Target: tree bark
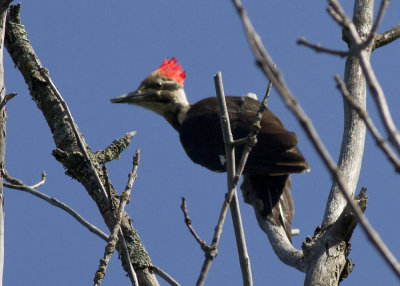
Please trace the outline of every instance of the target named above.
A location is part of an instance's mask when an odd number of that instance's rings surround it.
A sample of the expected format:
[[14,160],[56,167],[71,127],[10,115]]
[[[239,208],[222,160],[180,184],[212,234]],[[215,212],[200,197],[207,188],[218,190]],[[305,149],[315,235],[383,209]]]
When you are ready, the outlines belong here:
[[[10,0],[2,0],[0,4],[0,102],[4,102],[5,94],[4,73],[3,62],[4,41],[5,27],[7,12],[8,7],[11,2]],[[0,286],[2,286],[3,282],[4,258],[4,205],[3,182],[3,172],[0,172]],[[3,170],[5,165],[5,152],[6,144],[5,140],[6,134],[6,109],[4,105],[0,112],[0,169]]]
[[[109,198],[101,191],[97,182],[93,177],[92,171],[88,167],[77,143],[78,141],[67,118],[66,112],[57,96],[48,79],[48,71],[42,66],[31,45],[23,25],[21,25],[19,16],[20,4],[10,7],[10,13],[7,19],[7,27],[5,41],[5,45],[16,67],[18,67],[28,86],[32,97],[43,114],[51,130],[57,148],[53,152],[54,157],[66,167],[66,174],[71,177],[77,180],[84,186],[88,193],[96,203],[101,214],[108,228],[112,230],[115,224],[115,219],[114,212],[118,209],[119,201],[118,195],[111,183],[107,184],[109,191]],[[132,220],[124,210],[122,217],[121,227],[130,253],[130,257],[133,266],[136,271],[141,286],[146,285],[159,285],[151,270],[152,263],[148,254],[145,249],[137,232],[131,224]],[[90,147],[84,143],[96,170],[103,184],[106,185],[105,177],[98,163],[94,154],[90,151]],[[119,247],[117,251],[122,251]],[[123,267],[125,262],[122,261]]]
[[[347,202],[340,190],[338,184],[334,182],[327,202],[321,232],[317,231],[312,240],[303,243],[303,250],[308,261],[305,281],[304,285],[338,285],[342,278],[351,273],[352,263],[347,257],[350,251],[350,238],[357,221],[354,217],[346,215]],[[361,168],[365,139],[366,129],[365,124],[348,102],[344,101],[344,128],[340,156],[338,165],[351,196],[354,196]],[[349,44],[349,52],[345,67],[344,80],[351,95],[360,106],[366,108],[366,80],[361,68],[359,60],[356,55],[358,47]],[[368,37],[372,27],[374,0],[356,0],[354,6],[353,21],[361,38],[364,40]],[[369,57],[372,49],[367,47],[367,52]]]
[[[348,102],[343,101],[344,107],[344,128],[341,148],[338,166],[341,171],[347,185],[347,189],[351,191],[351,196],[354,196],[361,168],[363,154],[365,141],[366,129],[365,124]],[[351,95],[360,106],[366,108],[366,80],[361,68],[359,60],[356,56],[354,51],[354,47],[349,46],[349,53],[346,62],[344,74],[344,81]],[[363,40],[367,38],[372,28],[374,0],[356,0],[354,5],[353,20],[358,32]],[[334,182],[331,189],[324,215],[322,226],[325,227],[335,222],[340,215],[347,204],[346,200],[340,192],[338,184]],[[369,47],[367,51],[370,57],[371,50]]]

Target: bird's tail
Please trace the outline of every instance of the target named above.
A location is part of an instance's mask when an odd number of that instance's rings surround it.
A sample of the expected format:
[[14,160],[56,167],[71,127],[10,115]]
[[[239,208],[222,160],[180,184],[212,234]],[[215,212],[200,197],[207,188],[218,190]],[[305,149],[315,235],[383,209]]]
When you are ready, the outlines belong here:
[[268,216],[276,225],[281,225],[284,229],[290,241],[291,239],[291,225],[294,214],[294,206],[290,190],[291,186],[291,183],[289,175],[272,176],[264,175],[244,175],[243,183],[242,183],[241,188],[246,202],[252,202],[255,209],[261,216],[266,217]]

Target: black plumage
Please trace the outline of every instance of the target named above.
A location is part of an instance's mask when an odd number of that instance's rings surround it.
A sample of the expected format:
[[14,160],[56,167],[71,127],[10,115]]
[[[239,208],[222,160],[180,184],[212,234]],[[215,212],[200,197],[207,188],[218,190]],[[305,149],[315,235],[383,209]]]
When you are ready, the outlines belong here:
[[[296,146],[298,142],[295,133],[287,131],[279,119],[270,110],[266,108],[260,123],[261,128],[257,138],[257,142],[249,156],[243,172],[244,180],[241,187],[247,202],[246,194],[253,191],[262,204],[258,211],[265,217],[271,213],[275,224],[283,224],[288,237],[291,238],[291,224],[294,213],[294,207],[290,191],[291,183],[288,173],[299,173],[309,169],[308,164]],[[206,98],[191,106],[179,129],[181,143],[189,157],[195,162],[211,170],[219,172],[227,171],[224,162],[225,150],[222,133],[218,105],[216,98]],[[233,137],[237,139],[244,138],[250,134],[258,111],[261,105],[259,101],[249,97],[226,97],[226,101],[230,120]],[[242,145],[235,148],[235,157],[238,164],[244,147]]]
[[[166,59],[161,66],[146,78],[135,92],[128,93],[110,100],[115,103],[128,103],[138,105],[153,111],[163,116],[179,134],[182,145],[191,160],[213,171],[220,172],[226,171],[225,153],[218,106],[216,98],[206,98],[193,105],[188,104],[183,87],[185,72],[175,59]],[[251,202],[258,213],[263,217],[270,220],[277,225],[283,226],[289,239],[291,238],[291,224],[294,213],[294,207],[290,191],[291,185],[289,174],[302,172],[309,169],[308,164],[297,147],[298,140],[296,134],[287,130],[279,119],[267,108],[262,116],[257,142],[250,153],[243,172],[244,177],[241,188],[246,202]],[[233,135],[235,140],[247,137],[251,131],[258,111],[261,105],[259,101],[249,97],[226,97],[226,101]],[[244,145],[235,147],[237,163],[240,160]]]

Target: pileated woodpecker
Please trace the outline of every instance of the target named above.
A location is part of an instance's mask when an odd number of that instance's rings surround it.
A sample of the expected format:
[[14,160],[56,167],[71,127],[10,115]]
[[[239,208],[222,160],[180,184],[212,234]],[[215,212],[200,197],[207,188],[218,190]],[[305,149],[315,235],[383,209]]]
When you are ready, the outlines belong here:
[[[137,90],[112,99],[112,103],[128,103],[144,107],[161,115],[179,132],[181,142],[188,156],[195,162],[211,170],[218,172],[226,171],[224,146],[217,100],[213,97],[204,99],[193,105],[188,103],[183,87],[185,76],[185,72],[175,58],[165,59],[161,66],[144,79]],[[283,226],[289,239],[291,239],[291,224],[294,213],[294,207],[290,191],[291,183],[289,173],[300,173],[310,168],[297,146],[298,141],[295,133],[287,131],[279,119],[270,110],[266,109],[260,122],[261,128],[257,138],[257,143],[253,148],[249,156],[243,172],[244,178],[241,188],[245,197],[250,192],[255,193],[261,205],[257,207],[257,211],[264,217],[268,216],[275,224]],[[261,105],[259,101],[249,97],[231,97],[227,96],[226,101],[230,119],[232,132],[235,139],[244,138],[250,133],[257,113]],[[240,160],[244,145],[235,148],[237,160]]]

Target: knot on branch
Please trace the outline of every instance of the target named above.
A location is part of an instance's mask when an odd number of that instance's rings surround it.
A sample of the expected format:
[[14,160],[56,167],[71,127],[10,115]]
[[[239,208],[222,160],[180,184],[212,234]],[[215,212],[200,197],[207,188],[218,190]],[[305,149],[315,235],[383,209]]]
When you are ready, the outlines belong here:
[[[309,265],[317,265],[319,260],[324,260],[324,264],[329,268],[330,264],[335,265],[339,265],[340,269],[332,270],[336,276],[342,280],[348,276],[352,270],[354,265],[348,257],[351,249],[351,244],[350,239],[358,221],[357,217],[350,205],[347,205],[335,223],[329,225],[323,228],[318,226],[315,231],[313,237],[307,237],[305,241],[301,244],[305,259]],[[365,211],[367,203],[366,188],[363,187],[358,195],[354,199],[355,201],[363,212]]]
[[218,252],[217,246],[215,244],[209,245],[205,244],[201,246],[203,251],[205,252],[205,255],[207,259],[211,259],[212,260],[217,256]]

